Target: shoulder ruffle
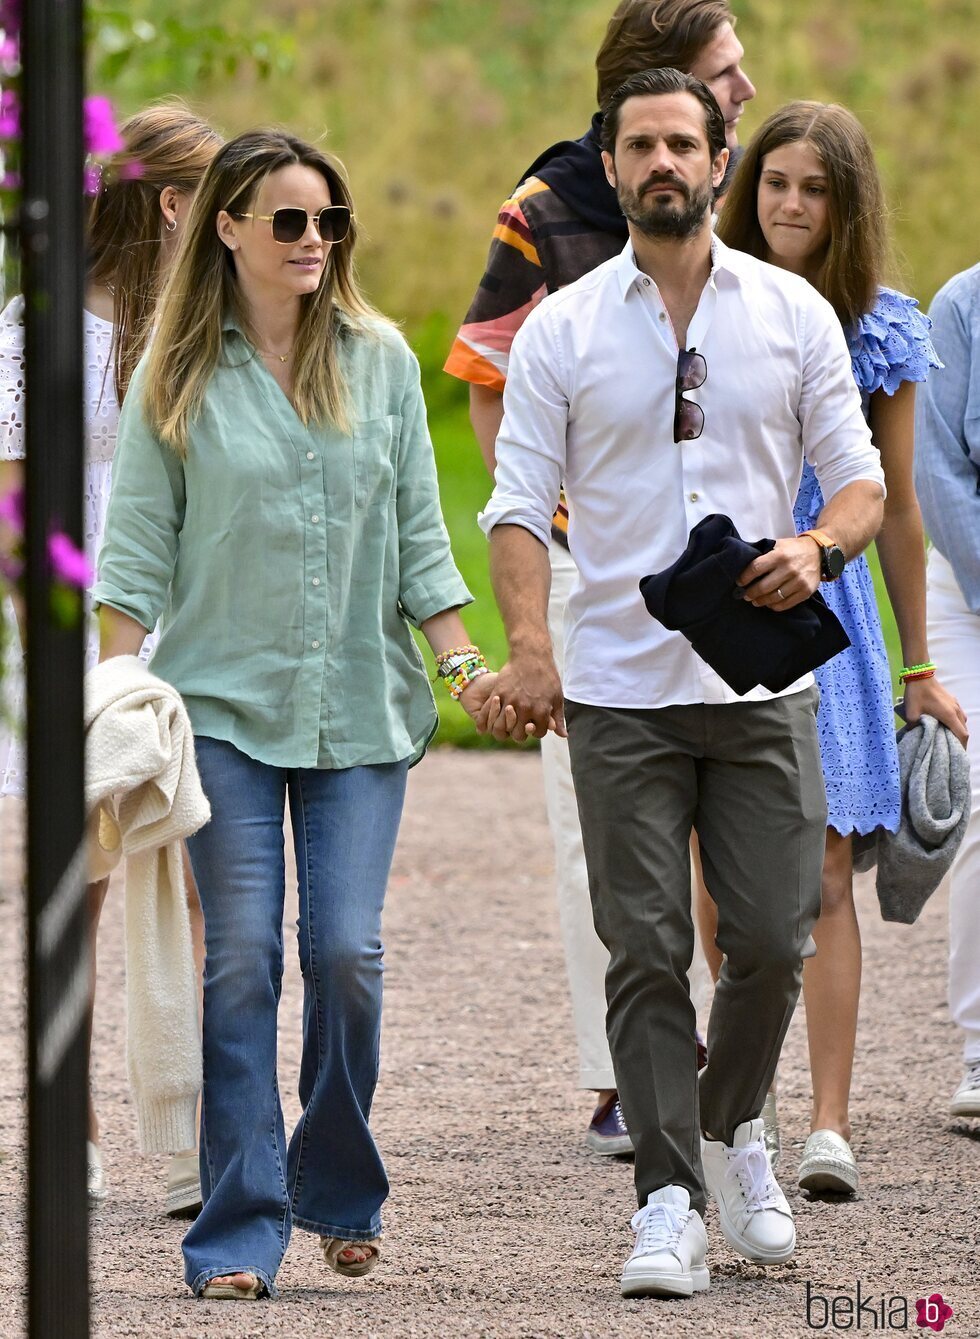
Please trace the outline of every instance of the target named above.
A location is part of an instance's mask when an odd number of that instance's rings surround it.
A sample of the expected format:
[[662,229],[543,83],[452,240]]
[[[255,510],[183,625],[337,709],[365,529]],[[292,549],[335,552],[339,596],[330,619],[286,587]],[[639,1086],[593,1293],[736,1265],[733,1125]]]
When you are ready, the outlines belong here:
[[872,310],[846,330],[855,381],[862,393],[871,394],[882,388],[891,396],[903,381],[923,382],[931,370],[943,368],[929,335],[932,322],[920,310],[915,299],[892,289],[881,287]]

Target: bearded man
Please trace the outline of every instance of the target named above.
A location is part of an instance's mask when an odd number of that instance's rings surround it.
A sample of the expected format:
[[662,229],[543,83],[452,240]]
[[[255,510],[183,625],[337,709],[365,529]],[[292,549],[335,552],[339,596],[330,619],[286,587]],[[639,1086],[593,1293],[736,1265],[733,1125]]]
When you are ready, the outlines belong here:
[[[514,192],[500,207],[485,271],[444,369],[470,384],[470,418],[488,471],[494,472],[494,444],[503,414],[502,400],[512,342],[526,317],[543,298],[578,279],[622,250],[629,229],[603,168],[600,138],[602,113],[597,111],[585,136],[550,146],[524,171]],[[626,1155],[634,1150],[617,1095],[605,1026],[605,976],[609,957],[594,930],[583,846],[566,739],[551,733],[540,744],[548,822],[553,836],[559,916],[578,1053],[578,1087],[596,1092],[596,1103],[586,1134],[586,1147],[600,1156]],[[729,0],[618,0],[595,58],[597,103],[600,108],[629,75],[667,66],[694,74],[709,86],[723,112],[728,147],[734,148],[744,107],[756,91],[742,64],[744,53]],[[552,521],[549,627],[558,669],[562,669],[564,609],[577,576],[567,543],[567,509],[561,500]]]
[[[688,640],[649,617],[637,586],[641,577],[667,568],[685,551],[690,530],[711,514],[724,514],[749,541],[784,536],[738,575],[738,595],[778,617],[810,597],[821,580],[820,550],[795,534],[792,511],[804,459],[813,464],[827,502],[819,521],[848,559],[864,549],[882,521],[883,475],[860,404],[840,323],[829,304],[805,280],[726,247],[711,234],[711,201],[727,163],[725,115],[703,81],[671,68],[628,77],[602,108],[603,163],[629,226],[624,251],[535,307],[514,339],[496,448],[496,487],[480,523],[490,536],[492,576],[511,651],[479,724],[499,738],[567,730],[596,928],[610,955],[607,1026],[617,1086],[636,1152],[636,1246],[622,1273],[623,1295],[685,1296],[709,1286],[703,1218],[707,1189],[718,1203],[722,1234],[745,1257],[763,1264],[786,1261],[796,1245],[792,1215],[769,1164],[760,1112],[800,990],[802,951],[819,910],[826,806],[815,725],[816,691],[809,673],[778,694],[759,686],[740,697],[696,654]],[[718,944],[725,956],[710,1015],[707,1067],[699,1078],[688,973],[693,951],[688,840],[693,826],[719,914]],[[563,480],[569,509],[568,543],[578,573],[565,614],[564,694],[547,625],[550,521]]]

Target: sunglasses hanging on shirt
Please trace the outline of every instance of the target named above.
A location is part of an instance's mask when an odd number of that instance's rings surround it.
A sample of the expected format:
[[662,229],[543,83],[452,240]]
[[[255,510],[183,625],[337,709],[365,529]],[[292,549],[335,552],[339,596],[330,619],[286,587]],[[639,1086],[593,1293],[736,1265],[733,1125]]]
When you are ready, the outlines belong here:
[[697,439],[704,430],[704,412],[698,404],[684,398],[684,392],[697,389],[705,383],[707,372],[705,359],[695,348],[679,350],[675,383],[675,396],[673,438],[675,443]]

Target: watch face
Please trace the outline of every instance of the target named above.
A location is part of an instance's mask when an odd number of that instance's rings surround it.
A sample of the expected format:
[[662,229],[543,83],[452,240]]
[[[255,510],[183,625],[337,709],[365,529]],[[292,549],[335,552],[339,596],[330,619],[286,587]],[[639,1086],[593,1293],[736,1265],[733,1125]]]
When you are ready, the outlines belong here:
[[841,576],[845,566],[845,556],[839,546],[835,545],[822,549],[823,563],[826,579],[834,580]]

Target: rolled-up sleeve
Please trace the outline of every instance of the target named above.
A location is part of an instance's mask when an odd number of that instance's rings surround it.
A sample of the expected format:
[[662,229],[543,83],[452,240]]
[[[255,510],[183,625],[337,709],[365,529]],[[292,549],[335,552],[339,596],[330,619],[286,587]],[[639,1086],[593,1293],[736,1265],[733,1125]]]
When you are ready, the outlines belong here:
[[917,396],[914,480],[926,527],[936,546],[950,564],[970,609],[980,615],[980,266],[965,276],[959,276],[938,294],[929,312],[933,322],[933,342],[946,368],[932,374]]
[[868,480],[878,484],[884,497],[886,491],[879,453],[873,443],[853,374],[850,354],[842,327],[831,305],[815,293],[806,307],[802,335],[802,382],[799,411],[805,457],[815,470],[824,499],[828,501],[844,487],[859,480]]
[[551,520],[558,502],[565,469],[569,399],[563,376],[556,332],[547,303],[530,315],[514,340],[504,398],[504,416],[496,441],[495,487],[485,510],[480,515],[480,525],[487,535],[499,524],[516,525],[528,530],[546,546],[550,543]]
[[437,474],[421,388],[418,364],[413,355],[408,354],[409,361],[401,410],[402,422],[398,453],[396,505],[400,572],[399,602],[406,617],[416,627],[437,613],[471,603],[473,599],[455,565],[440,503]]
[[183,462],[173,449],[158,438],[148,424],[142,406],[142,377],[139,368],[133,378],[120,418],[104,541],[98,560],[98,579],[92,593],[95,604],[106,604],[130,616],[147,629],[153,629],[167,604],[176,562],[185,508],[185,483]]

